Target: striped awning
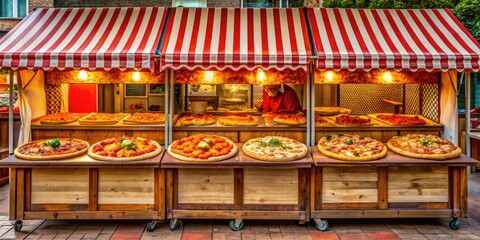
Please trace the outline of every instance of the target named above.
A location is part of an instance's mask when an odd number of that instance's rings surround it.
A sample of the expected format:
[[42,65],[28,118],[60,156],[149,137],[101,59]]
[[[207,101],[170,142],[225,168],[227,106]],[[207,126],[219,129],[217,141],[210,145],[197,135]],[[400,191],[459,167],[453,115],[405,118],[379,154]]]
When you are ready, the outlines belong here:
[[404,69],[434,71],[458,70],[479,71],[480,65],[480,45],[448,9],[387,10],[383,9],[344,9],[308,8],[307,12],[312,28],[313,37],[318,59],[317,64],[318,69],[347,69],[353,71],[359,69],[367,70],[374,69],[394,69],[398,71]]
[[305,17],[303,9],[280,9],[226,8],[177,8],[171,10],[161,51],[162,59],[162,68],[177,69],[190,69],[219,70],[230,69],[234,70],[245,69],[251,70],[257,68],[282,70],[287,69],[307,69],[311,56]]
[[29,69],[42,68],[46,70],[54,68],[62,70],[67,69],[119,69],[123,70],[130,69],[154,71],[154,58],[166,17],[167,9],[156,7],[133,7],[129,8],[49,8],[37,9],[24,18],[16,27],[0,40],[0,68],[5,69]]

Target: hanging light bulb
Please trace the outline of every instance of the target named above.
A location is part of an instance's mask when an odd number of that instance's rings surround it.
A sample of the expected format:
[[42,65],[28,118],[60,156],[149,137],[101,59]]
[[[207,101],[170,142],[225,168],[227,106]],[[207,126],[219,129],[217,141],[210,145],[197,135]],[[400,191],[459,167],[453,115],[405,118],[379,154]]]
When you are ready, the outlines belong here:
[[388,70],[386,73],[385,71],[383,78],[386,83],[392,83],[392,81],[393,79],[391,74]]
[[328,71],[325,76],[326,83],[327,82],[333,82],[334,74],[332,71]]
[[266,75],[264,71],[263,70],[259,68],[257,72],[257,77],[260,82],[262,82],[266,79]]
[[212,71],[205,71],[205,77],[206,81],[210,83],[211,82],[212,82],[214,74],[214,72]]
[[87,72],[85,70],[81,70],[79,73],[78,78],[79,76],[79,79],[83,80],[87,80],[88,76]]
[[141,77],[140,78],[140,73],[138,72],[134,72],[132,75],[132,79],[135,81],[139,81]]

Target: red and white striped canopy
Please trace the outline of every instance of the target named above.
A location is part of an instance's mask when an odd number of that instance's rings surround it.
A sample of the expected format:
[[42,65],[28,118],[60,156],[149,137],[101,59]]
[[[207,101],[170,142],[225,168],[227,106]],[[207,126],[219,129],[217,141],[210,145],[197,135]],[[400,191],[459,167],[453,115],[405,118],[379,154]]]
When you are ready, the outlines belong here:
[[230,69],[234,70],[243,69],[251,70],[260,67],[264,69],[302,69],[306,70],[310,61],[311,53],[304,13],[303,9],[282,9],[224,8],[177,8],[171,10],[165,33],[165,39],[162,45],[162,68],[179,69],[213,69],[217,70]]
[[134,7],[130,8],[75,8],[67,9],[63,8],[37,9],[30,14],[10,32],[0,40],[0,66],[4,69],[28,69],[41,68],[46,69],[56,68],[61,70],[66,69],[121,69],[154,70],[154,56],[166,18],[166,9],[155,7]]
[[400,70],[404,69],[434,71],[446,71],[452,69],[460,71],[479,71],[480,65],[480,45],[451,12],[447,9],[388,10],[380,9],[346,9],[310,8],[306,10],[310,21],[318,58],[317,67],[321,69],[344,69],[353,70],[362,69],[366,70],[373,69],[391,69]]

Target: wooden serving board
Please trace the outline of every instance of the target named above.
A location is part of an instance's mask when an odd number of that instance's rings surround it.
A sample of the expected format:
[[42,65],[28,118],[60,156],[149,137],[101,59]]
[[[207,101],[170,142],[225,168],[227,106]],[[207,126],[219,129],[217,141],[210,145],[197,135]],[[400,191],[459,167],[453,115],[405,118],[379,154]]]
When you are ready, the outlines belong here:
[[115,124],[124,118],[130,115],[131,114],[127,113],[122,114],[122,116],[115,119],[107,120],[87,120],[86,118],[98,113],[90,113],[90,114],[83,118],[78,121],[80,125],[111,125]]
[[[351,127],[368,127],[385,126],[389,126],[384,123],[375,119],[371,119],[371,125],[347,125],[341,124],[336,122],[336,117],[340,116],[338,115],[334,116],[324,116],[322,117],[334,126]],[[368,117],[366,116],[360,115],[362,116],[360,117]]]
[[123,119],[123,124],[130,125],[160,125],[165,123],[165,121],[156,121],[146,122],[134,121],[126,119]]
[[61,125],[73,123],[79,120],[77,119],[79,118],[68,121],[57,122],[51,121],[46,122],[41,120],[40,121],[39,120],[40,124],[45,125]]
[[427,124],[423,125],[395,125],[385,120],[379,119],[378,120],[377,115],[383,114],[384,115],[394,115],[394,114],[388,113],[378,113],[376,114],[368,114],[367,116],[380,122],[384,123],[388,125],[395,126],[403,126],[407,127],[412,126],[442,126],[442,124],[436,122],[424,116],[420,115],[415,115],[399,114],[395,114],[396,115],[411,117],[413,117],[417,116],[421,119],[425,120]]

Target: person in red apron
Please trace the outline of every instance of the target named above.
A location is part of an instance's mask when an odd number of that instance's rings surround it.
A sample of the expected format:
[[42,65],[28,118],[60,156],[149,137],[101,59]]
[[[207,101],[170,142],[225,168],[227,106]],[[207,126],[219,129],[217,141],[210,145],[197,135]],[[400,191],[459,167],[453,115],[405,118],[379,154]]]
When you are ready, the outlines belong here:
[[284,84],[276,84],[274,85],[264,85],[263,96],[263,108],[262,113],[273,112],[277,112],[283,110],[302,111],[302,106],[301,108],[300,102],[296,93],[292,88]]

